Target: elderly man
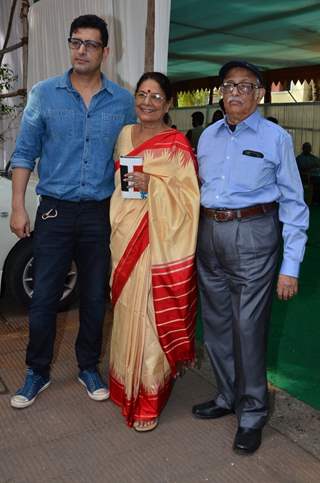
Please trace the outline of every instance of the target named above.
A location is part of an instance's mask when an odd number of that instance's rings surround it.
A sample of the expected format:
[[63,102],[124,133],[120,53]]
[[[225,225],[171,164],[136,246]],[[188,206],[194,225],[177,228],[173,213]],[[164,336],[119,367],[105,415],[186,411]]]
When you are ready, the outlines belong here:
[[205,419],[216,418],[235,412],[238,419],[238,428],[234,443],[234,450],[244,453],[253,453],[260,446],[262,429],[266,422],[268,414],[266,367],[266,337],[271,308],[276,271],[281,243],[280,221],[283,225],[284,254],[277,285],[279,299],[288,300],[298,292],[299,267],[304,255],[308,222],[308,210],[303,199],[303,191],[296,163],[290,136],[281,127],[264,119],[256,108],[264,95],[262,76],[256,66],[243,61],[231,61],[220,69],[221,89],[227,116],[206,129],[200,138],[198,150],[202,213],[200,222],[197,260],[205,344],[217,379],[218,393],[215,399],[192,407],[194,416]]

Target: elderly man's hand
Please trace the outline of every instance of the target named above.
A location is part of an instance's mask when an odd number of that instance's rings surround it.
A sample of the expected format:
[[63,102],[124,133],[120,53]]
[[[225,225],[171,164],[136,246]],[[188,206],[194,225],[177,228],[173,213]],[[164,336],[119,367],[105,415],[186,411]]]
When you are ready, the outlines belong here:
[[278,278],[277,289],[277,294],[280,300],[288,300],[298,293],[298,278],[290,276],[280,274]]

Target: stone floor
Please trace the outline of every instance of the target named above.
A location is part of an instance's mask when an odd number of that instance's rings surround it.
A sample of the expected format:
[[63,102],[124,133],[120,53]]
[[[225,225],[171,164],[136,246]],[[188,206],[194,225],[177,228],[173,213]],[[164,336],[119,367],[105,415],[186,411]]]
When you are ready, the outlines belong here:
[[[214,421],[200,421],[192,418],[190,411],[192,405],[212,397],[214,385],[210,368],[205,360],[201,368],[190,370],[185,377],[177,381],[170,399],[162,415],[159,427],[149,434],[138,434],[126,426],[118,408],[108,401],[98,403],[89,399],[78,381],[73,347],[77,328],[77,311],[73,310],[59,315],[55,361],[52,373],[52,384],[38,399],[34,405],[24,410],[15,410],[9,407],[10,394],[14,392],[21,382],[24,371],[25,346],[27,341],[27,317],[22,313],[0,301],[0,483],[198,483],[202,482],[299,483],[320,483],[320,416],[318,412],[280,391],[272,389],[273,414],[264,432],[263,444],[256,454],[248,457],[234,454],[231,448],[236,427],[235,416],[230,416]],[[105,332],[107,341],[110,330],[111,313],[106,316]],[[106,376],[106,346],[101,371]]]

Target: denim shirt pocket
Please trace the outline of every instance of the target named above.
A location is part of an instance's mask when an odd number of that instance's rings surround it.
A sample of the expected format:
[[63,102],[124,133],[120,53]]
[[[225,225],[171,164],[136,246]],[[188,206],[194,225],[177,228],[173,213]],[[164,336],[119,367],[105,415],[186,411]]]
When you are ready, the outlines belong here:
[[101,117],[100,132],[102,140],[110,142],[111,140],[115,141],[117,138],[119,133],[124,124],[125,116],[124,114],[116,113],[115,114],[103,112]]
[[60,142],[62,140],[67,138],[68,139],[74,137],[75,129],[75,111],[71,109],[48,109],[46,114],[47,126],[48,134]]

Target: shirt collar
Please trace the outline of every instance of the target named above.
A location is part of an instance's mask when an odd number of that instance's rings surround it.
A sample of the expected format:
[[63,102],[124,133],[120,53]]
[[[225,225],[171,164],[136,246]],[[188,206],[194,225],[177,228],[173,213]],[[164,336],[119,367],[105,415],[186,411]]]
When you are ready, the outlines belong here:
[[[239,123],[239,127],[243,124],[247,126],[253,130],[256,131],[258,130],[258,125],[262,116],[258,110],[256,110],[249,116],[245,119]],[[227,117],[225,116],[224,120],[223,121],[218,128],[218,130],[222,126],[228,127]]]
[[259,130],[258,129],[258,125],[262,116],[258,110],[256,110],[249,116],[240,123],[246,124],[248,127],[255,131]]
[[[74,90],[71,81],[70,76],[72,72],[72,68],[71,68],[63,74],[60,79],[57,85],[58,88],[62,88],[70,90]],[[102,83],[102,89],[100,90],[106,90],[111,94],[113,95],[114,91],[112,84],[105,75],[105,74],[101,73]]]

